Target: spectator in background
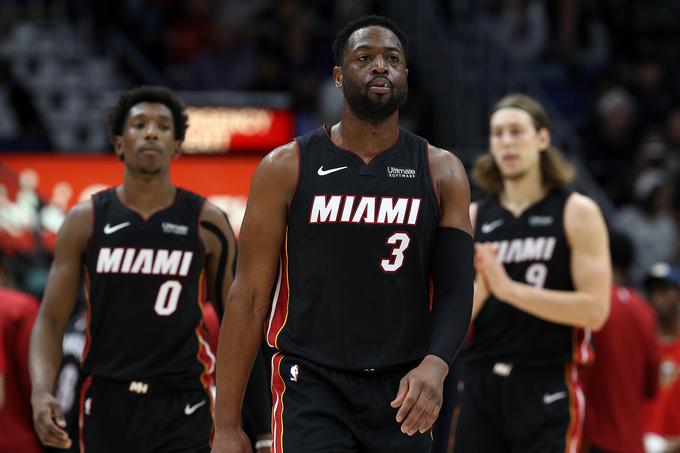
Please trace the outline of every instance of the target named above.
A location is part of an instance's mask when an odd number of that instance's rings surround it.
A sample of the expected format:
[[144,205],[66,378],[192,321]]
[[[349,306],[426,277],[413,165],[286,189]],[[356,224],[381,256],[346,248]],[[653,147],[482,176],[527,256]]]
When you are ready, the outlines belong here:
[[550,26],[547,19],[546,8],[544,2],[535,0],[512,0],[501,2],[496,15],[492,16],[490,25],[494,30],[493,35],[498,44],[510,54],[513,59],[521,61],[535,61],[540,57],[546,47]]
[[175,21],[169,25],[165,34],[165,42],[168,55],[172,61],[183,63],[188,62],[210,45],[212,28],[214,23],[215,6],[213,0],[182,0],[180,4],[179,13]]
[[189,60],[180,81],[180,85],[183,89],[192,90],[249,90],[254,84],[256,79],[258,52],[256,43],[247,32],[247,21],[225,11],[214,24],[209,25],[212,38],[210,44],[202,51]]
[[635,181],[633,188],[634,203],[623,208],[614,219],[614,224],[623,231],[629,232],[635,246],[635,262],[631,271],[631,276],[636,284],[641,283],[647,270],[653,264],[658,261],[672,261],[676,248],[676,227],[671,209],[672,185],[666,171],[652,168],[642,172]]
[[628,236],[616,231],[610,231],[610,245],[614,282],[611,295],[611,309],[609,317],[603,328],[594,335],[595,361],[593,365],[584,369],[584,392],[587,403],[584,430],[585,451],[592,453],[644,453],[643,440],[643,412],[644,402],[655,395],[658,387],[657,378],[658,363],[655,314],[640,294],[628,285],[628,272],[633,262],[634,248]]
[[4,256],[0,250],[0,375],[4,375],[0,395],[4,393],[4,404],[0,404],[0,452],[38,453],[44,451],[33,429],[30,398],[31,392],[28,370],[28,348],[31,332],[38,310],[38,302],[32,296],[7,288],[6,269]]
[[673,85],[669,83],[667,70],[660,58],[653,49],[642,51],[637,57],[631,69],[632,79],[630,84],[632,93],[637,100],[639,125],[644,132],[650,128],[662,126],[666,114],[671,110],[673,103],[677,98],[677,91]]
[[593,176],[607,194],[615,202],[621,202],[625,191],[626,176],[630,171],[631,162],[634,158],[636,146],[638,142],[638,132],[636,126],[636,106],[633,97],[624,89],[620,87],[613,87],[604,92],[597,102],[596,107],[596,117],[585,133],[587,145],[587,156],[589,160],[589,166]]
[[655,399],[647,405],[645,426],[646,432],[652,434],[645,442],[653,445],[653,439],[667,443],[665,451],[661,449],[653,451],[675,452],[680,450],[680,269],[662,262],[654,264],[649,270],[645,283],[651,305],[656,312],[658,323],[658,330],[657,337],[660,362],[658,375],[659,392]]

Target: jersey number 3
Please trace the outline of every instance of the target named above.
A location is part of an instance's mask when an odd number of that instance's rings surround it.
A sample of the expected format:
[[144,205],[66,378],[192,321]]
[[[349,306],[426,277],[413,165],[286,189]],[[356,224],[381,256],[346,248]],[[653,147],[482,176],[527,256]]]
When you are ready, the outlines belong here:
[[155,312],[160,316],[168,316],[176,311],[182,287],[181,282],[174,280],[168,280],[160,286],[154,306]]
[[382,259],[380,263],[381,268],[386,272],[394,272],[401,268],[405,261],[404,253],[410,244],[410,238],[407,233],[402,232],[398,232],[393,234],[387,239],[386,244],[394,246],[391,253],[390,258]]

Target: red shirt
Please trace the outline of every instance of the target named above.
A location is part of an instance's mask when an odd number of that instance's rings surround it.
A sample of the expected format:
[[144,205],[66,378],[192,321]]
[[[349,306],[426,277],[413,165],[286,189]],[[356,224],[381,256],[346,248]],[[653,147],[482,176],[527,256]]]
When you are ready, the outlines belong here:
[[625,453],[644,453],[643,440],[643,408],[646,399],[653,397],[657,389],[657,376],[658,364],[655,314],[642,297],[631,288],[615,285],[612,289],[610,315],[604,327],[594,335],[595,361],[583,374],[586,403],[586,415],[584,429],[584,439],[586,443],[604,450]]
[[6,452],[39,453],[43,450],[33,428],[30,398],[31,393],[28,369],[28,349],[31,331],[38,311],[38,303],[34,298],[26,294],[0,287],[0,330],[4,341],[0,341],[3,350],[0,354],[5,356],[6,362],[5,387],[5,404],[0,411],[0,452]]
[[658,375],[660,391],[654,400],[647,404],[646,411],[646,431],[664,436],[680,436],[680,337],[672,343],[658,345],[660,363]]

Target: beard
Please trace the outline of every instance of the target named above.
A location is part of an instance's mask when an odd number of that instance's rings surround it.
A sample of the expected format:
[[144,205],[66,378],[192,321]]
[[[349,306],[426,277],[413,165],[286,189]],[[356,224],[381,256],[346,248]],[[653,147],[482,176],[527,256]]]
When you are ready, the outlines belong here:
[[343,93],[346,100],[353,112],[361,118],[372,122],[376,122],[385,120],[400,108],[406,100],[408,96],[408,86],[405,82],[402,86],[396,85],[392,85],[392,91],[391,95],[384,95],[375,100],[371,99],[369,96],[368,86],[362,86],[354,83],[347,78],[343,83]]

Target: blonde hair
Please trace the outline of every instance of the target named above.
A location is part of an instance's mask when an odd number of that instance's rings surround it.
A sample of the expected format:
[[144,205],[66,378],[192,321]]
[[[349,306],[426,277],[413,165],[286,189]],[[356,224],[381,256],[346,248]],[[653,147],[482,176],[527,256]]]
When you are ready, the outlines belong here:
[[[565,159],[560,151],[555,147],[551,145],[540,154],[540,165],[543,185],[548,188],[563,187],[574,179],[574,169]],[[492,109],[490,116],[499,110],[506,108],[515,108],[525,111],[530,115],[537,130],[544,129],[550,130],[550,121],[542,105],[534,99],[524,94],[510,94],[499,100]],[[486,192],[492,194],[496,194],[503,188],[503,179],[493,157],[489,152],[478,158],[473,169],[473,176],[478,185]]]

